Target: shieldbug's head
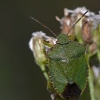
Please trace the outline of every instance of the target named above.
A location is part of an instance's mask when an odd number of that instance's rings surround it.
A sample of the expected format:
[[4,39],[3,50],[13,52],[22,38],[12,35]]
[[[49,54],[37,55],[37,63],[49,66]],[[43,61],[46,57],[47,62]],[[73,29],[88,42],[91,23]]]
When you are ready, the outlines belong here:
[[69,42],[68,36],[64,34],[59,34],[57,38],[58,42],[58,43],[63,44],[65,44]]

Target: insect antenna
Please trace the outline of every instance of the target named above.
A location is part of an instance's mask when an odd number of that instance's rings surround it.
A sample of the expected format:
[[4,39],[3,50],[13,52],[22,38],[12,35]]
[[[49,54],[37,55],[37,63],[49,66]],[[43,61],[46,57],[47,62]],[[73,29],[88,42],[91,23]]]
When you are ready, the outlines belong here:
[[86,11],[81,17],[81,18],[78,19],[72,26],[68,32],[68,35],[72,29],[73,29],[76,24],[77,23],[82,19],[82,16],[83,18],[88,11]]
[[56,37],[58,36],[52,31],[52,30],[42,23],[36,19],[30,16],[31,20],[32,19],[47,29]]

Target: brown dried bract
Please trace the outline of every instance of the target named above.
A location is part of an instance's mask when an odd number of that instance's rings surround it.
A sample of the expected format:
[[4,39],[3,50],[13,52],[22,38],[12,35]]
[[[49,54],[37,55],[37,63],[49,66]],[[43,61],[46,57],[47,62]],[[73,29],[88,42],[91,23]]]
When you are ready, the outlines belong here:
[[[74,29],[72,29],[70,32],[69,31],[71,28],[74,22],[73,18],[71,16],[65,16],[64,18],[61,19],[57,17],[56,18],[57,21],[59,21],[62,25],[61,25],[61,32],[69,36],[71,35],[74,34]],[[69,32],[69,33],[68,33]]]
[[91,22],[89,22],[85,19],[84,18],[83,22],[82,26],[83,24],[82,29],[82,35],[83,41],[87,44],[91,44],[93,40],[92,32],[91,28],[92,28]]

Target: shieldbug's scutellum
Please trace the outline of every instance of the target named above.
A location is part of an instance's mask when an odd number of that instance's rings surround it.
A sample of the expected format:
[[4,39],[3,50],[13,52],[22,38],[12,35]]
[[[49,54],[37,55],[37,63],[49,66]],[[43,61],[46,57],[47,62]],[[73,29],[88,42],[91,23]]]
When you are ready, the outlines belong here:
[[[75,41],[70,41],[68,36],[64,34],[59,34],[57,37],[57,42],[51,49],[47,51],[46,55],[47,55],[48,62],[47,67],[48,65],[49,81],[50,83],[53,88],[57,94],[58,95],[63,99],[66,100],[77,100],[84,90],[84,89],[86,86],[87,81],[88,69],[87,63],[85,57],[85,46],[82,44]],[[69,31],[70,33],[70,31],[74,26],[87,12],[85,12],[83,16],[75,23]],[[56,36],[50,29],[43,24],[41,25],[45,27],[48,29]],[[40,24],[41,24],[40,22],[35,19],[31,17],[33,19]]]

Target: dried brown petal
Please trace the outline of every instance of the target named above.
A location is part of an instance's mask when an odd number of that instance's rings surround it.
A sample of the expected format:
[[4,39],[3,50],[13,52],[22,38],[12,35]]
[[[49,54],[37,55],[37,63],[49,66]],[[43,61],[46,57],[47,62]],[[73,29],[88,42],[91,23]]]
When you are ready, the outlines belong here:
[[56,16],[56,20],[60,22],[61,24],[61,32],[68,35],[69,36],[73,34],[74,34],[74,29],[71,30],[70,33],[68,33],[72,26],[74,22],[73,18],[70,16],[66,16],[61,19],[57,17]]
[[84,19],[83,22],[82,31],[82,35],[83,41],[87,44],[91,44],[93,40],[92,31],[91,27],[92,29],[91,25],[92,26],[90,22],[89,22]]

